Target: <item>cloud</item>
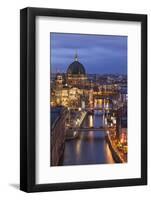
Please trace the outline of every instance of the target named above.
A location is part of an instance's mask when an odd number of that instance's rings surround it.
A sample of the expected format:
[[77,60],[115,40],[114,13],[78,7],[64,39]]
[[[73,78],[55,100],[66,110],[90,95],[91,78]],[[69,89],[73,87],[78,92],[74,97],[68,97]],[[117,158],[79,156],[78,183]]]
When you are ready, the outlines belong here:
[[76,49],[78,51],[79,61],[85,66],[87,73],[127,73],[127,36],[94,35],[74,34],[51,33],[50,36],[51,64],[52,70],[58,68],[59,68],[65,71],[70,63],[73,62]]

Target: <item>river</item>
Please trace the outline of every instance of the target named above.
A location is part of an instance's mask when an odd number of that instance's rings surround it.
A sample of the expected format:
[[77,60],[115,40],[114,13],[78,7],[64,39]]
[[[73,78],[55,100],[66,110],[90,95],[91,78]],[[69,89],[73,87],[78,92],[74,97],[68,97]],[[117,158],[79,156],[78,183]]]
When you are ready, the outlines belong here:
[[[81,131],[78,138],[71,140],[67,140],[65,144],[65,149],[63,158],[62,165],[73,165],[94,164],[101,164],[114,163],[111,152],[107,143],[105,139],[105,131],[96,131],[90,130],[92,131]],[[104,119],[102,114],[95,113],[94,115],[87,115],[85,119],[82,126],[85,127],[92,127],[97,128],[103,125],[103,119]]]

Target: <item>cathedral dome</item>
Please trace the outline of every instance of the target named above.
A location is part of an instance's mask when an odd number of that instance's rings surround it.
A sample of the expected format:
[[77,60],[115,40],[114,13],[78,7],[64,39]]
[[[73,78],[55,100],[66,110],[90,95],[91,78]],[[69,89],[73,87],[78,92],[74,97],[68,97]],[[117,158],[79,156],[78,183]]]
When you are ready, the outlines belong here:
[[67,70],[67,73],[70,74],[77,75],[81,74],[85,75],[85,71],[84,66],[80,63],[81,62],[75,61],[74,62],[70,64]]
[[84,66],[78,61],[77,54],[75,56],[75,61],[70,64],[67,70],[67,74],[76,75],[85,75],[86,74]]

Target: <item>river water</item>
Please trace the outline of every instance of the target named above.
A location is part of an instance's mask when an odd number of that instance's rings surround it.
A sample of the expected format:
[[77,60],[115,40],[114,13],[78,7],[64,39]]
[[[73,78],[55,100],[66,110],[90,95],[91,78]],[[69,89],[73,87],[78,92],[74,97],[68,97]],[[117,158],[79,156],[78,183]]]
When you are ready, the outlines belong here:
[[[66,141],[65,146],[65,148],[62,165],[74,165],[93,164],[101,164],[114,163],[111,152],[107,143],[105,139],[105,132],[103,131],[95,131],[92,130],[88,131],[81,131],[78,138],[71,140]],[[82,126],[85,127],[91,127],[98,128],[103,125],[104,119],[102,114],[97,113],[93,115],[88,115],[85,119]]]

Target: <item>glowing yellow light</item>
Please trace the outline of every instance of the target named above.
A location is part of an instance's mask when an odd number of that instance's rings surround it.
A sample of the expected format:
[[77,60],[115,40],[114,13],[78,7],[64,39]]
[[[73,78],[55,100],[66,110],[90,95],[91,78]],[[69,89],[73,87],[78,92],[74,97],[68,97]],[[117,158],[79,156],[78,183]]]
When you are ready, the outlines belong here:
[[91,114],[89,117],[89,127],[93,127],[93,118]]
[[114,118],[113,123],[116,124],[116,119],[115,120]]

